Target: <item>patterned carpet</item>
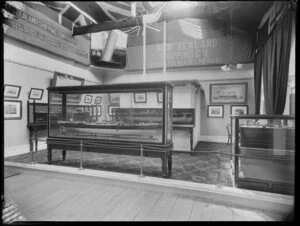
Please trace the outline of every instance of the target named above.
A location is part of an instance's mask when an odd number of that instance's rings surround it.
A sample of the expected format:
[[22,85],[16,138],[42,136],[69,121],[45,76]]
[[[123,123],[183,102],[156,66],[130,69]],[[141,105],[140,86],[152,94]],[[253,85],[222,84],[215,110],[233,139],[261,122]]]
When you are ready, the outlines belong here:
[[[210,184],[218,184],[218,155],[210,152],[216,151],[225,152],[230,152],[230,145],[228,144],[207,142],[199,142],[194,150],[201,152],[193,155],[189,153],[173,153],[172,179]],[[136,156],[121,155],[94,153],[83,153],[83,168],[90,169],[101,170],[139,175],[140,173],[140,157]],[[71,167],[80,167],[80,152],[74,151],[67,151],[66,160],[62,161],[62,154],[61,150],[53,150],[52,165],[66,166]],[[232,187],[233,185],[230,163],[230,159],[228,155],[220,155],[220,184],[223,186]],[[145,176],[161,177],[161,160],[157,158],[151,158],[147,157],[143,159],[143,172]],[[31,163],[31,157],[30,153],[6,158],[5,161],[24,163]],[[41,164],[47,164],[47,150],[41,150],[34,154],[34,161]]]

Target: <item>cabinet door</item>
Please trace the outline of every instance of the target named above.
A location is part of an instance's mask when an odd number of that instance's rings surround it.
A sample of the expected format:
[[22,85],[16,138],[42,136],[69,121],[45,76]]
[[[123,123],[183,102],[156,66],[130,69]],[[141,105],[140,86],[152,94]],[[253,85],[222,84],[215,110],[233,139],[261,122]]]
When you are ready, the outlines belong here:
[[191,150],[190,141],[190,134],[189,130],[183,130],[173,129],[173,140],[174,150],[181,151],[189,151]]

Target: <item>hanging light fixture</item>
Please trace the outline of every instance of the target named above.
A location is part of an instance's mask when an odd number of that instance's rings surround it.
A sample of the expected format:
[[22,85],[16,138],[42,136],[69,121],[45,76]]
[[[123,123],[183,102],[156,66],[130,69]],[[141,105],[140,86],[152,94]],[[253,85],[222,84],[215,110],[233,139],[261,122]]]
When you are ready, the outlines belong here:
[[[242,69],[243,65],[244,64],[236,63],[228,63],[230,64],[226,64],[222,66],[221,65],[221,70],[226,71],[224,72],[228,72],[235,68],[238,69]],[[233,43],[232,26],[232,3],[231,1],[230,14],[230,39],[229,50],[231,53],[230,57],[233,57]],[[232,60],[233,59],[229,60],[232,61]]]

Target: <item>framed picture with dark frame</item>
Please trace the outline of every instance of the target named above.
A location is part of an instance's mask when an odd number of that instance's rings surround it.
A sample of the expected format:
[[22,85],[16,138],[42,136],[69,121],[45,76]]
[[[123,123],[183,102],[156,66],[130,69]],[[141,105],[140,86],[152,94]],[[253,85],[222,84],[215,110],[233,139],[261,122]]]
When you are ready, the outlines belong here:
[[233,115],[244,115],[248,114],[248,105],[231,105],[231,107],[230,114]]
[[158,103],[163,103],[163,93],[161,92],[157,92],[157,99]]
[[102,98],[101,96],[97,96],[95,99],[94,104],[101,104]]
[[213,104],[246,104],[247,102],[247,83],[224,83],[222,84],[210,84],[210,103]]
[[118,93],[110,93],[109,96],[110,103],[113,104],[118,105],[120,102],[120,94]]
[[108,105],[108,114],[111,116],[116,115],[116,110],[114,110],[120,107],[116,105]]
[[94,97],[90,95],[86,95],[84,101],[84,103],[92,103],[92,98]]
[[145,103],[147,102],[146,93],[144,92],[135,92],[134,95],[134,102],[137,103]]
[[35,88],[31,88],[30,93],[29,91],[29,96],[28,98],[32,100],[41,100],[43,95],[44,90],[42,89]]
[[21,119],[22,117],[22,101],[18,100],[4,100],[4,119],[6,120],[10,120]]
[[208,117],[217,118],[223,118],[224,116],[224,105],[208,105],[207,111],[207,115]]
[[4,89],[4,97],[7,98],[18,98],[20,94],[21,88],[21,86],[15,85],[5,84]]

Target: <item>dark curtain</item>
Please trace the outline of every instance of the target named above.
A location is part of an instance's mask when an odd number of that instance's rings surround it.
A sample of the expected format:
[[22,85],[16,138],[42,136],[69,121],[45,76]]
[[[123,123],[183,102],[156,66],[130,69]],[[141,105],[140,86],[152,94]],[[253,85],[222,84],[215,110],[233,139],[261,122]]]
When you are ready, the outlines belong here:
[[288,80],[288,75],[290,55],[291,42],[292,24],[292,10],[288,10],[277,23],[275,27],[265,44],[260,51],[256,56],[254,73],[255,91],[255,101],[256,105],[255,109],[255,113],[259,114],[260,101],[260,97],[261,75],[263,78],[264,88],[265,106],[266,114],[277,115],[283,114],[285,106],[287,86]]
[[254,69],[254,78],[255,100],[255,114],[260,114],[260,106],[261,90],[261,86],[262,68],[262,52],[260,51],[256,56],[255,60]]

